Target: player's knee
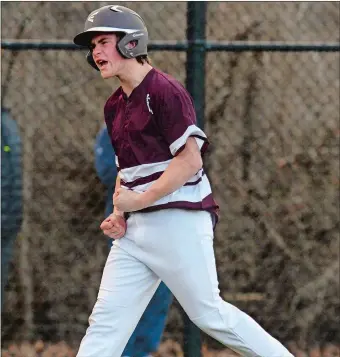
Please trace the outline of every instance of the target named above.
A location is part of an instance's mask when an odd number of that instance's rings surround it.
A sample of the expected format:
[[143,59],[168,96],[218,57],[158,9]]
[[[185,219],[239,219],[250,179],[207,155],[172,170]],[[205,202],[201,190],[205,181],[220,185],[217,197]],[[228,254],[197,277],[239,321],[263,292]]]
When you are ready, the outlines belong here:
[[110,309],[108,302],[99,298],[98,298],[96,303],[89,318],[89,324],[90,326],[99,324],[102,325],[106,325],[108,321],[107,322],[108,313]]
[[127,308],[122,301],[122,304],[117,303],[117,300],[114,294],[110,294],[106,292],[101,290],[99,294],[96,302],[91,314],[89,318],[89,325],[99,325],[105,328],[110,328],[112,325],[112,321],[116,319],[125,315]]
[[239,309],[232,305],[223,301],[222,299],[218,299],[215,304],[208,307],[203,310],[201,310],[201,314],[197,314],[196,317],[190,318],[198,327],[204,331],[208,331],[212,329],[217,329],[217,330],[225,328],[225,327],[232,328],[235,323],[236,325],[239,317]]
[[205,331],[209,331],[211,328],[213,321],[215,318],[214,316],[213,318],[214,312],[211,312],[199,317],[193,318],[191,320],[194,324],[202,330]]

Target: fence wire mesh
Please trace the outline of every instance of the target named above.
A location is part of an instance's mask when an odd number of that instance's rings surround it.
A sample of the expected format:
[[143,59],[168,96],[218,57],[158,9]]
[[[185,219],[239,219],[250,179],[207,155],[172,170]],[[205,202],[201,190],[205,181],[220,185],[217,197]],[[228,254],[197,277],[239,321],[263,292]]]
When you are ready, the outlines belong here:
[[[215,246],[221,293],[226,299],[252,315],[270,332],[288,345],[293,341],[304,349],[340,340],[339,319],[339,109],[339,53],[234,53],[221,52],[207,54],[205,129],[212,144],[205,162],[222,215],[216,231]],[[3,346],[11,342],[27,340],[66,341],[76,347],[87,326],[89,312],[94,304],[107,251],[106,241],[98,228],[103,216],[106,192],[94,169],[94,138],[103,123],[102,107],[117,83],[104,81],[86,63],[84,52],[60,51],[20,51],[2,50],[2,106],[7,107],[20,128],[23,146],[24,198],[24,221],[15,248],[2,313],[2,336]],[[238,3],[209,2],[207,16],[207,40],[288,41],[339,42],[339,3],[325,2]],[[83,28],[84,19],[92,10],[109,3],[101,2],[2,2],[2,39],[69,40]],[[186,2],[121,2],[136,11],[146,20],[151,40],[185,40],[186,22]],[[161,51],[150,53],[153,65],[175,76],[184,84],[186,53]],[[183,324],[179,305],[175,301],[170,312],[164,338],[183,343]],[[205,337],[206,344],[213,348],[222,348],[215,342]]]

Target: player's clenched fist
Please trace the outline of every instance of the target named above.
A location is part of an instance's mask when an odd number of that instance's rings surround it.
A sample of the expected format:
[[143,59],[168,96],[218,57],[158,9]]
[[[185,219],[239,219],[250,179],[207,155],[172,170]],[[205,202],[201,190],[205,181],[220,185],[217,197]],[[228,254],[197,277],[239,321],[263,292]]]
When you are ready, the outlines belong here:
[[109,236],[109,237],[114,239],[118,239],[122,238],[125,234],[127,226],[126,223],[125,219],[121,216],[113,213],[109,216],[101,223],[100,227],[105,235]]
[[119,211],[126,212],[132,212],[140,210],[146,207],[146,204],[143,199],[144,195],[133,191],[122,188],[120,188],[114,193],[113,198],[113,204]]

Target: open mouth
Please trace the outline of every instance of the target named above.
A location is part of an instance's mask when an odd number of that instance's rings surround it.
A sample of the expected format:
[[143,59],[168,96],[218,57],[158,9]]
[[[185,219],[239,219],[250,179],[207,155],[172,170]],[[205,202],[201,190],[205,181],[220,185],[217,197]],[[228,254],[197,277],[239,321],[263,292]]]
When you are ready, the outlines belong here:
[[104,67],[108,62],[104,60],[100,60],[96,62],[97,65],[100,69]]

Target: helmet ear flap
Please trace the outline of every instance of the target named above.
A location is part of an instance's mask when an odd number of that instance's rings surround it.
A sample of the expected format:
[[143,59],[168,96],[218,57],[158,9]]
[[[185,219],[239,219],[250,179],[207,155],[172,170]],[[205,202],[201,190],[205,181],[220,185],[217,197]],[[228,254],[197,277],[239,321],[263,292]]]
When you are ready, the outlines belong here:
[[[147,33],[140,31],[141,32],[136,32],[128,34],[125,34],[117,43],[117,50],[124,58],[128,58],[129,59],[134,58],[140,55],[146,55],[147,53]],[[127,46],[131,42],[136,42],[136,46],[132,47]]]
[[92,67],[98,71],[99,71],[99,69],[95,62],[93,58],[91,50],[90,52],[89,50],[86,56],[87,61]]
[[121,36],[121,38],[118,38],[118,40],[116,44],[116,49],[119,54],[124,58],[132,58],[126,56],[124,51],[122,51],[122,47],[123,49],[125,45],[122,44],[126,42],[124,40],[123,42],[124,36]]

